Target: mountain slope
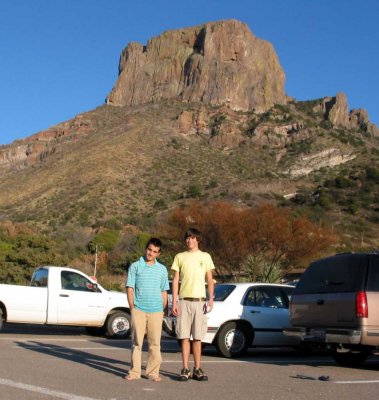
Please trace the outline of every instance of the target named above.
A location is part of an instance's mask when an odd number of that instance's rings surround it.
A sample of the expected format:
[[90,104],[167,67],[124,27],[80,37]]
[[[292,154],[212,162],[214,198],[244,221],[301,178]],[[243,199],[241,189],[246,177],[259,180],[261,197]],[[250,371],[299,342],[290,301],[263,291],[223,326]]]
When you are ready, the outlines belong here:
[[[315,220],[325,221],[340,230],[354,246],[375,246],[378,234],[379,186],[379,130],[369,119],[365,109],[348,110],[346,96],[339,92],[336,96],[301,102],[289,98],[283,93],[284,74],[270,45],[255,37],[244,24],[232,20],[208,24],[184,30],[166,32],[143,46],[128,45],[121,58],[119,79],[108,100],[108,104],[20,141],[0,147],[0,222],[6,220],[28,222],[49,231],[68,224],[75,227],[98,226],[115,219],[122,224],[142,225],[191,197],[207,200],[224,199],[246,207],[269,201],[308,211]],[[186,81],[180,92],[172,92],[170,71],[178,82]],[[226,40],[228,32],[238,39],[231,51]],[[278,89],[275,96],[268,96],[272,84]],[[169,39],[174,43],[169,49],[161,45]],[[238,96],[228,96],[235,86]],[[149,86],[139,85],[145,79],[149,80]],[[254,86],[246,76],[254,75]],[[238,80],[242,71],[246,78]],[[193,69],[195,59],[199,69]],[[132,64],[136,58],[141,64]]]

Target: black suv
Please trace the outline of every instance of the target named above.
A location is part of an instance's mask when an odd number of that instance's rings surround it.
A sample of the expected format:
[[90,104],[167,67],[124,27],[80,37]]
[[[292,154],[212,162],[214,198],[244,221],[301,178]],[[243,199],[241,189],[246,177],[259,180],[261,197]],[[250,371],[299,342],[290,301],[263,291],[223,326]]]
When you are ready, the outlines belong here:
[[290,317],[292,326],[284,330],[285,335],[301,337],[302,341],[312,344],[317,343],[325,344],[331,349],[334,359],[339,363],[346,366],[356,366],[362,364],[366,359],[379,345],[379,253],[349,253],[347,254],[340,254],[313,262],[303,274],[292,295],[290,306]]

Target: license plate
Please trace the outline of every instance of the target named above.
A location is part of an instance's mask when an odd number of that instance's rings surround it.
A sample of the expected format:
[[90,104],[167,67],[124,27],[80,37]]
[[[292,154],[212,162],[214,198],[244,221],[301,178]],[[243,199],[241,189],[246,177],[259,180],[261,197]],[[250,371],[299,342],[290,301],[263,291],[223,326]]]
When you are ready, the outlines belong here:
[[321,329],[311,329],[310,332],[310,336],[312,336],[318,339],[324,339],[325,337],[325,330]]

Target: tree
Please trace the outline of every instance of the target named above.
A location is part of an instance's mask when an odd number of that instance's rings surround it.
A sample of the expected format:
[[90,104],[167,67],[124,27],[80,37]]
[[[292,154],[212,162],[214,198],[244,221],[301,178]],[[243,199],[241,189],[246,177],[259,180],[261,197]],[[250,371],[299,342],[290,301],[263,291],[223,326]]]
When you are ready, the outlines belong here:
[[15,228],[15,232],[12,236],[0,229],[0,283],[19,284],[24,284],[30,280],[33,270],[38,267],[44,265],[64,265],[69,261],[65,255],[60,254],[56,242],[44,235],[30,231],[19,233]]
[[89,244],[89,247],[90,251],[94,252],[96,248],[96,246],[103,251],[109,252],[110,251],[115,247],[119,239],[120,234],[117,230],[107,229],[105,229],[97,234],[91,241]]
[[164,231],[167,238],[182,237],[183,233],[188,227],[195,226],[201,230],[204,240],[203,247],[211,253],[216,265],[216,273],[220,278],[226,275],[240,277],[248,273],[246,263],[248,256],[264,261],[264,274],[266,278],[273,276],[279,265],[283,274],[294,267],[305,266],[311,259],[328,250],[337,238],[333,231],[327,228],[313,223],[304,215],[296,216],[287,208],[279,208],[269,204],[265,204],[252,208],[239,208],[229,203],[220,201],[204,203],[195,200],[190,202],[185,206],[175,210],[170,214]]

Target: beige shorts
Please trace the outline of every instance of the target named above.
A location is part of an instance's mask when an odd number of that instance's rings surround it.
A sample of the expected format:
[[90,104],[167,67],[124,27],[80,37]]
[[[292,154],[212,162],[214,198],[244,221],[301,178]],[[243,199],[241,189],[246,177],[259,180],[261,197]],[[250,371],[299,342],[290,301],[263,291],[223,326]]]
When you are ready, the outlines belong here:
[[204,311],[205,307],[205,301],[196,301],[180,300],[179,303],[180,309],[180,313],[176,320],[176,334],[178,339],[185,339],[190,338],[194,340],[202,340],[205,335],[207,331],[207,317]]

